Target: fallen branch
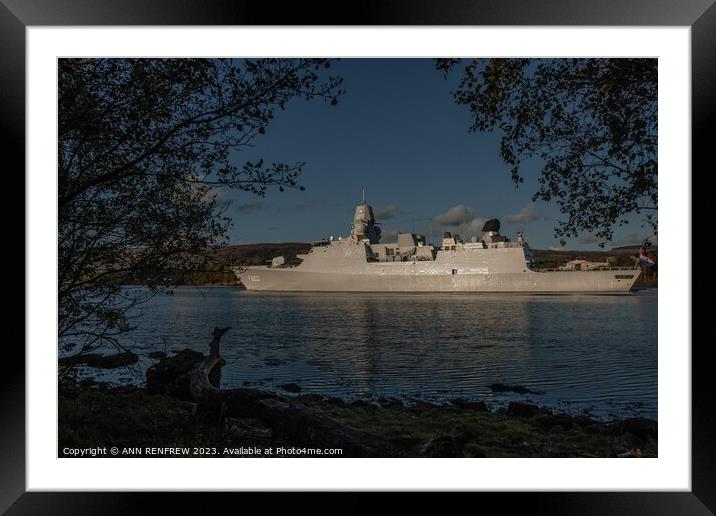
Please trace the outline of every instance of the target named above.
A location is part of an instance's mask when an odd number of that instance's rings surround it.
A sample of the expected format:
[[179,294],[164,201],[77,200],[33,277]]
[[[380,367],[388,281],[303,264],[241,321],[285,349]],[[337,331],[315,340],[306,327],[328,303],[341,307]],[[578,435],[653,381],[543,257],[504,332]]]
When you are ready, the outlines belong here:
[[224,334],[230,330],[230,327],[220,328],[216,327],[213,331],[213,339],[210,345],[210,354],[196,366],[190,373],[190,385],[189,385],[191,396],[197,401],[206,401],[212,397],[220,393],[219,385],[220,369],[225,364],[225,360],[220,356],[220,341]]

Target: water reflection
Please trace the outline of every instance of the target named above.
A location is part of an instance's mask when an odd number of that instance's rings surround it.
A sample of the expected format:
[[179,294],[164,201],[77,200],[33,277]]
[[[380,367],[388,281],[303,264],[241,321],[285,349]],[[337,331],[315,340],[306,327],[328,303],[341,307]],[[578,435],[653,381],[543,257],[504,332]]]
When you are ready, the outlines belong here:
[[[596,416],[635,414],[656,417],[657,354],[657,292],[628,295],[483,295],[341,294],[259,293],[233,289],[202,290],[181,287],[173,296],[155,298],[137,322],[139,329],[126,337],[127,343],[146,350],[190,348],[205,352],[213,326],[232,326],[232,331],[226,334],[222,352],[227,361],[222,380],[225,387],[249,385],[275,390],[280,383],[297,382],[307,392],[351,398],[389,396],[440,401],[456,397],[479,398],[498,405],[512,399],[525,399],[574,411],[591,408]],[[488,387],[494,382],[524,385],[545,394],[527,396],[494,392]]]

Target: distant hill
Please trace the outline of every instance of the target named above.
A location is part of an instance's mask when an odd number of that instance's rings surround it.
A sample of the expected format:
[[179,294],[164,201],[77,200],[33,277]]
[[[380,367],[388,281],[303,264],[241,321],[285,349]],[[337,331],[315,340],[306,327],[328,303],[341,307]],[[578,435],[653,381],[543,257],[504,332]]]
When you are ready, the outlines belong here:
[[614,251],[627,252],[632,252],[636,253],[640,249],[641,245],[630,245],[628,246],[624,246],[614,247],[610,250]]
[[254,265],[264,265],[273,258],[279,256],[284,256],[288,258],[295,258],[295,255],[305,253],[309,251],[311,247],[311,243],[256,243],[254,244],[230,245],[220,247],[213,251],[213,255],[217,261],[229,266]]
[[[638,252],[641,247],[641,245],[628,245],[630,246],[626,246],[616,247],[612,248],[612,251],[625,252],[633,252],[634,254],[638,253]],[[651,251],[655,252],[659,249],[658,248],[657,246],[652,246],[650,249]]]
[[619,250],[615,249],[600,251],[562,250],[545,250],[533,249],[533,253],[538,263],[541,267],[548,268],[558,267],[574,259],[581,258],[592,261],[610,261],[616,266],[634,266],[633,256],[637,253],[630,250]]
[[172,279],[175,284],[182,285],[239,285],[239,280],[230,267],[253,265],[267,265],[274,257],[283,256],[290,260],[298,254],[308,252],[312,244],[304,243],[254,243],[256,244],[226,245],[207,251],[208,261],[204,270],[195,272],[188,276],[178,275]]

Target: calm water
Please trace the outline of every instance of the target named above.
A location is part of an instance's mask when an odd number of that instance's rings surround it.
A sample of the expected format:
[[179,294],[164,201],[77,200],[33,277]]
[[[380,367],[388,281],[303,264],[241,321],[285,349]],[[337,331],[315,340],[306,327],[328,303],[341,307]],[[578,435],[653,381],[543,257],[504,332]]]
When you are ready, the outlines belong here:
[[[586,409],[596,417],[636,415],[657,418],[657,291],[644,291],[628,295],[461,294],[457,295],[257,293],[231,288],[202,289],[178,288],[172,296],[158,296],[145,306],[143,315],[134,322],[140,327],[123,339],[139,352],[168,351],[189,347],[206,353],[214,326],[232,326],[222,341],[222,354],[227,362],[222,373],[222,387],[252,386],[275,391],[281,383],[297,383],[307,392],[354,399],[393,396],[408,400],[444,401],[457,397],[484,400],[493,407],[514,399],[526,400],[574,412]],[[494,382],[525,386],[545,394],[493,393],[489,387]],[[143,358],[139,366],[146,367],[154,361]]]

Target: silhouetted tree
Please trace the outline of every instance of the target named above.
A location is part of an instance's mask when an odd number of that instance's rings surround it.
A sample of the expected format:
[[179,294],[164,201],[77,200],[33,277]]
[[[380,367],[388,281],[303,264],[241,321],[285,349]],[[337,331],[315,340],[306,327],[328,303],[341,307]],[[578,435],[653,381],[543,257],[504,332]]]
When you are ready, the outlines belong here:
[[[292,98],[321,99],[336,105],[342,79],[326,75],[331,61],[323,59],[60,59],[58,65],[58,188],[58,269],[59,336],[63,346],[87,351],[107,342],[120,346],[115,336],[129,329],[128,311],[171,282],[174,276],[202,268],[204,250],[221,241],[230,222],[216,203],[215,187],[238,189],[264,196],[268,188],[302,188],[296,181],[304,163],[264,163],[264,159],[240,161],[237,153],[265,133],[276,112],[285,109]],[[123,288],[127,282],[145,282],[151,290]]]
[[555,234],[562,242],[582,232],[590,232],[605,241],[612,238],[614,226],[624,225],[631,214],[641,214],[643,224],[657,231],[657,59],[613,59],[473,59],[462,66],[460,59],[437,59],[436,68],[447,74],[456,67],[463,68],[459,84],[453,95],[457,103],[468,107],[473,117],[472,131],[502,131],[501,156],[511,169],[516,186],[524,181],[521,169],[523,159],[538,158],[542,163],[538,189],[532,200],[556,201],[564,217],[555,229]]

